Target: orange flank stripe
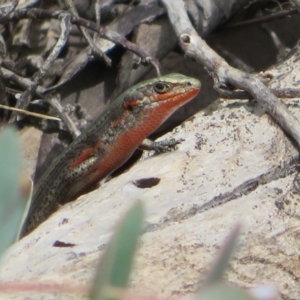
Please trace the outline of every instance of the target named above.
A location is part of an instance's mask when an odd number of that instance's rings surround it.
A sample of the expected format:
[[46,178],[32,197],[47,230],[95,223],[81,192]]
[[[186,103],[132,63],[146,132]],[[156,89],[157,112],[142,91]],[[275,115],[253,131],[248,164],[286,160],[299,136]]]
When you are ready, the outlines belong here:
[[128,101],[124,102],[124,108],[127,109],[129,108],[137,105],[139,101],[137,100],[131,100],[133,101]]
[[[195,88],[183,93],[179,93],[175,95],[170,93],[168,95],[164,94],[159,94],[170,101],[162,101],[160,105],[156,106],[152,109],[149,110],[141,122],[136,123],[134,127],[126,130],[124,128],[122,132],[115,141],[113,146],[107,154],[91,171],[92,172],[96,171],[95,176],[91,182],[90,186],[93,186],[94,184],[102,179],[124,163],[132,154],[136,148],[140,145],[143,140],[162,124],[164,120],[170,116],[174,110],[181,106],[197,95],[200,89],[199,88]],[[123,117],[117,121],[123,120]]]
[[92,155],[95,151],[101,147],[102,143],[101,141],[98,141],[95,147],[86,149],[81,152],[77,160],[73,162],[70,166],[72,168],[74,168],[81,164],[83,162]]
[[[88,127],[83,135],[69,146],[43,176],[35,190],[27,217],[22,226],[20,237],[25,236],[57,210],[58,206],[70,201],[94,188],[95,184],[110,174],[127,161],[135,150],[142,142],[147,137],[152,133],[176,110],[196,96],[202,84],[196,79],[179,74],[169,74],[137,84],[118,97],[113,104]],[[167,88],[156,92],[156,88],[164,87],[165,83]]]
[[124,111],[123,115],[119,118],[113,121],[112,124],[113,127],[117,127],[127,116],[129,112],[127,111],[128,110]]

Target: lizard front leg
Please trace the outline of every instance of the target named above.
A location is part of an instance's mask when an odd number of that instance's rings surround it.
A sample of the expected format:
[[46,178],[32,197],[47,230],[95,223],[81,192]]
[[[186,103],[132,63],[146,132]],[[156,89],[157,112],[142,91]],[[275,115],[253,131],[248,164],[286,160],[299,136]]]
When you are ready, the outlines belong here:
[[160,141],[156,142],[149,139],[145,139],[139,147],[139,149],[144,150],[149,150],[147,151],[153,150],[158,153],[171,151],[177,148],[175,147],[185,139],[178,139],[180,140],[172,139],[167,139]]

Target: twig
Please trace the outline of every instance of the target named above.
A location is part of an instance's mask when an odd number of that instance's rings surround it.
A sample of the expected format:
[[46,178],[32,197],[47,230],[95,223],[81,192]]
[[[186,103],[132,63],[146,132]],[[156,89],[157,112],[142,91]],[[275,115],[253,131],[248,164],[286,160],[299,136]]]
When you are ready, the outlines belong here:
[[[62,14],[61,19],[61,32],[58,40],[56,44],[42,66],[39,70],[34,76],[32,85],[28,87],[26,91],[22,93],[20,98],[17,103],[16,107],[21,109],[27,107],[31,99],[42,79],[61,51],[66,43],[69,35],[69,26],[71,17],[70,14]],[[16,117],[16,113],[13,113],[10,119],[10,123],[14,121]]]
[[66,68],[60,78],[58,82],[54,85],[46,88],[46,92],[48,92],[56,89],[70,80],[80,71],[83,70],[87,63],[93,60],[93,57],[91,48],[87,48],[89,49],[85,49],[78,54],[75,59],[66,66]]
[[300,8],[300,0],[292,0],[292,1],[297,7],[299,12]]
[[101,9],[101,0],[95,0],[95,10],[96,22],[99,26],[100,25]]
[[18,9],[27,9],[35,5],[37,5],[37,3],[41,0],[27,0],[27,1],[22,3],[18,5]]
[[[79,28],[79,29],[85,38],[95,54],[104,59],[106,65],[111,66],[111,60],[106,54],[102,52],[100,48],[97,47],[92,38],[86,29],[82,26],[78,26]],[[72,1],[73,0],[64,0],[65,4],[69,9],[73,16],[78,17],[79,17],[78,13]]]
[[257,76],[245,73],[230,66],[214,51],[209,47],[203,39],[199,37],[199,36],[193,27],[187,15],[183,0],[161,0],[167,11],[170,21],[177,36],[181,47],[187,56],[193,58],[198,62],[204,65],[208,70],[214,74],[215,80],[218,80],[222,84],[230,84],[240,89],[246,90],[248,92],[264,107],[267,113],[273,117],[285,132],[289,134],[296,143],[300,150],[300,122],[294,115],[290,113],[286,107],[277,97],[273,95],[267,87],[261,82]]
[[245,21],[233,23],[234,24],[229,24],[223,27],[223,29],[229,29],[242,28],[258,24],[269,22],[283,18],[284,18],[293,14],[299,14],[299,10],[296,8],[292,8],[288,10],[285,10],[270,14],[266,16],[260,17],[253,19]]
[[160,76],[160,72],[159,63],[156,58],[153,57],[135,44],[126,39],[125,37],[115,32],[110,31],[106,28],[99,25],[93,22],[88,21],[88,23],[85,19],[81,18],[77,18],[72,20],[72,23],[75,24],[81,25],[94,31],[98,32],[100,36],[117,44],[121,45],[134,53],[139,56],[144,63],[151,63],[155,68],[157,72],[158,76]]
[[2,108],[7,110],[16,111],[25,114],[30,115],[41,118],[46,119],[52,120],[61,121],[61,119],[56,117],[51,116],[42,114],[29,111],[17,108],[4,105],[0,104],[0,108]]
[[[0,76],[3,76],[3,78],[10,80],[16,83],[22,87],[27,89],[35,83],[30,80],[31,79],[25,78],[3,67],[1,67],[0,70]],[[40,95],[44,93],[45,93],[46,89],[45,88],[41,86],[37,86],[36,91],[36,93]]]
[[[77,25],[85,27],[98,33],[101,37],[110,41],[114,43],[122,46],[135,54],[140,57],[143,63],[150,63],[155,67],[158,77],[160,74],[160,65],[157,59],[153,57],[148,53],[135,44],[126,39],[125,37],[115,32],[113,32],[102,26],[94,22],[78,17],[73,16],[70,23]],[[30,18],[37,19],[59,18],[60,14],[65,14],[66,13],[61,11],[51,12],[46,10],[33,8],[35,9],[17,10],[7,17],[5,21],[13,21]]]
[[19,0],[14,0],[10,2],[0,6],[0,20],[1,22],[3,18],[4,20],[10,13],[14,11],[17,6],[19,2]]
[[[230,91],[232,90],[225,89],[215,84],[214,88],[222,98],[231,99],[249,99],[253,98],[249,92],[242,90],[236,90]],[[272,88],[268,89],[277,97],[282,98],[295,98],[300,97],[300,88],[295,88],[291,87],[291,88],[278,89]]]
[[63,122],[66,126],[74,139],[82,133],[80,132],[75,124],[69,116],[69,115],[65,113],[63,108],[60,103],[60,97],[57,95],[53,96],[52,94],[47,100],[55,110],[60,117]]
[[[101,13],[101,0],[95,0],[94,7],[95,11],[96,23],[98,25],[100,25]],[[94,40],[95,42],[98,36],[97,32],[96,34],[95,32],[93,38]]]
[[34,79],[35,85],[39,84],[41,80],[44,76],[53,63],[55,61],[65,45],[69,36],[70,19],[71,19],[69,14],[64,14],[62,15],[61,26],[61,32],[58,40],[55,46],[52,50],[50,54],[45,61],[39,71],[35,74]]

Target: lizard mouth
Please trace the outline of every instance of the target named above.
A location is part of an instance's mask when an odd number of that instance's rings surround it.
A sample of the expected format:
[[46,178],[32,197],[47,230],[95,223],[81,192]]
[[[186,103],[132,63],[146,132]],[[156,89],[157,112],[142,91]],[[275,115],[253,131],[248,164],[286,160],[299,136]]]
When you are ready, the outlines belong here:
[[[149,98],[141,100],[138,100],[126,101],[123,105],[126,109],[135,107],[136,106],[140,107],[147,106],[167,105],[169,103],[171,107],[179,107],[183,105],[193,99],[200,91],[200,86],[193,88],[191,88],[185,92],[174,92],[158,93],[153,95]],[[178,103],[177,105],[175,104]]]
[[158,94],[154,95],[152,101],[157,102],[168,102],[172,103],[173,106],[174,104],[174,103],[178,102],[178,104],[182,103],[182,105],[191,100],[200,92],[200,87],[194,87],[196,88],[192,88],[185,92],[171,93]]

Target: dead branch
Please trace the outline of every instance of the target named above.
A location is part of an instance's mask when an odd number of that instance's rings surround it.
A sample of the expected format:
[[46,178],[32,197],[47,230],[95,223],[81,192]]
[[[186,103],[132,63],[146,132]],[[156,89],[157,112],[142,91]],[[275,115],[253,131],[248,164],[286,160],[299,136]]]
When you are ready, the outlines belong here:
[[[105,61],[106,65],[111,66],[111,59],[104,53],[101,50],[94,42],[92,38],[88,32],[83,26],[79,26],[79,28],[81,32],[87,41],[94,53],[98,55],[100,57]],[[72,0],[64,0],[64,1],[66,5],[69,9],[73,16],[78,17],[80,17],[79,16],[74,4],[73,4]]]
[[[28,106],[29,102],[30,102],[35,91],[38,86],[48,70],[58,56],[62,50],[67,41],[69,34],[69,27],[71,16],[68,14],[63,14],[61,20],[61,33],[59,38],[56,44],[40,69],[33,77],[33,84],[29,86],[25,92],[23,92],[18,100],[16,107],[22,109]],[[10,120],[10,123],[14,121],[16,117],[16,113],[12,113]]]
[[166,9],[171,23],[176,33],[181,47],[187,56],[193,58],[198,62],[204,65],[213,75],[216,84],[230,84],[238,88],[246,91],[263,106],[267,113],[280,125],[283,130],[291,136],[300,149],[300,122],[290,113],[286,107],[260,80],[258,76],[245,73],[228,65],[226,61],[208,46],[205,41],[201,38],[193,27],[187,15],[184,3],[182,0],[161,0]]
[[60,99],[59,95],[53,95],[49,97],[48,96],[48,101],[50,104],[55,110],[59,116],[66,126],[68,130],[71,134],[73,138],[74,139],[79,136],[81,132],[80,131],[75,124],[68,114],[65,113],[63,108],[60,103]]
[[[137,45],[131,42],[121,35],[116,32],[113,32],[102,26],[94,22],[78,17],[72,16],[71,21],[72,24],[84,27],[96,32],[100,35],[99,36],[112,42],[116,44],[120,45],[139,56],[143,63],[151,63],[155,68],[158,75],[160,75],[160,66],[158,60],[154,57],[153,57],[146,51],[142,49]],[[66,14],[66,12],[60,11],[51,12],[43,9],[38,9],[34,8],[32,9],[20,10],[16,10],[11,14],[5,18],[5,23],[18,20],[25,19],[49,19],[53,18],[55,19],[59,18],[60,14]]]

